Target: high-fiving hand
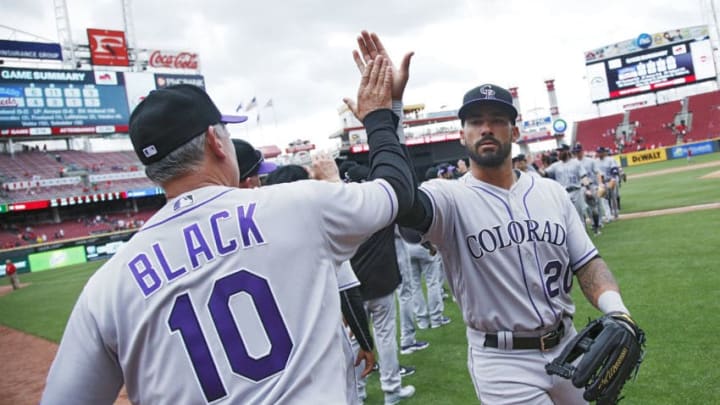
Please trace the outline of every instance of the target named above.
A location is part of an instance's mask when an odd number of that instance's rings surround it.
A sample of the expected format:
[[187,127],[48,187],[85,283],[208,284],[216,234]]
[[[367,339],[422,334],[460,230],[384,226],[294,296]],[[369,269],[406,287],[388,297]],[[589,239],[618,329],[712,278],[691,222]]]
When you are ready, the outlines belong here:
[[402,100],[403,94],[409,78],[409,71],[410,61],[415,52],[409,52],[405,54],[401,62],[399,69],[396,69],[386,50],[381,41],[376,33],[369,33],[363,30],[357,39],[359,51],[354,49],[353,53],[353,57],[360,72],[364,71],[365,66],[379,55],[387,58],[393,70],[392,95],[392,100]]
[[391,86],[393,78],[392,67],[389,61],[386,57],[378,55],[375,59],[368,62],[364,67],[357,97],[357,104],[347,97],[343,100],[357,118],[362,122],[369,113],[381,109],[391,109],[392,105]]

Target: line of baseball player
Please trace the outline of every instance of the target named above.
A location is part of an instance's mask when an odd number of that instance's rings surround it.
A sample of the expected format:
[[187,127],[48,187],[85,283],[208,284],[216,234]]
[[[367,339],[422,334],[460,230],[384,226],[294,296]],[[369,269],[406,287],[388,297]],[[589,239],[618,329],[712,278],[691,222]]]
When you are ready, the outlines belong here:
[[542,175],[558,181],[567,191],[582,221],[589,224],[594,235],[600,235],[602,226],[619,218],[620,204],[620,192],[621,182],[627,180],[621,167],[616,160],[609,156],[609,150],[604,147],[598,147],[595,152],[595,158],[587,157],[581,143],[577,143],[571,147],[566,144],[561,144],[553,153],[541,155],[540,164],[533,162],[529,164],[524,154],[519,154],[512,158],[514,169],[532,175]]

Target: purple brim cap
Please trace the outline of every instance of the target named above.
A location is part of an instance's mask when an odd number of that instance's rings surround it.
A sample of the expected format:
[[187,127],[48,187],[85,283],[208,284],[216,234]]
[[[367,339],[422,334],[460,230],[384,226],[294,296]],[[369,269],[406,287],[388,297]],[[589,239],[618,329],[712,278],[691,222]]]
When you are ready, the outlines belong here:
[[277,169],[278,166],[274,163],[264,161],[260,163],[258,170],[258,175],[262,175],[271,173],[272,172]]
[[221,122],[224,123],[241,123],[247,121],[248,117],[247,116],[233,115],[221,115]]

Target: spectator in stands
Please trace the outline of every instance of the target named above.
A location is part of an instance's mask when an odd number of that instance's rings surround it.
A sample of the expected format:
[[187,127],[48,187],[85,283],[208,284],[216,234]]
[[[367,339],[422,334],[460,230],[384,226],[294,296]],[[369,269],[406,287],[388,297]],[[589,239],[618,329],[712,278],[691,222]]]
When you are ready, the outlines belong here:
[[240,188],[256,188],[261,186],[260,175],[267,175],[273,171],[278,167],[273,163],[265,162],[262,152],[254,148],[249,142],[239,139],[233,139],[236,155],[240,170]]

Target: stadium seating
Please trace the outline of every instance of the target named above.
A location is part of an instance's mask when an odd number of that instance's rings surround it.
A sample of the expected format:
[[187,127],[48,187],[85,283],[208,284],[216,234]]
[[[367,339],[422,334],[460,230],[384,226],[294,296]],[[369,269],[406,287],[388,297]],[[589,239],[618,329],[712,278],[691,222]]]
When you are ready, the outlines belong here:
[[626,152],[631,152],[640,148],[650,149],[654,144],[656,147],[674,145],[677,141],[671,130],[665,127],[666,124],[674,122],[675,115],[681,112],[681,104],[677,101],[667,103],[631,110],[629,116],[629,121],[638,123],[635,133],[636,137],[640,137],[645,140],[640,144],[633,142],[626,144]]
[[[51,179],[62,178],[66,171],[80,170],[86,172],[89,176],[107,173],[123,173],[143,170],[143,166],[132,151],[93,153],[78,151],[51,151],[46,153],[39,151],[16,152],[13,157],[7,154],[0,155],[0,182],[6,182],[27,181],[33,179]],[[144,177],[135,179],[105,181],[86,185],[82,183],[74,185],[35,186],[29,189],[7,190],[0,195],[0,203],[9,203],[34,200],[39,200],[77,196],[102,192],[120,192],[132,189],[153,187],[155,185],[148,179]]]
[[[51,223],[29,224],[30,230],[23,229],[15,230],[8,229],[0,230],[0,249],[12,248],[18,244],[24,246],[38,243],[36,237],[45,235],[47,242],[51,242],[64,239],[69,239],[116,231],[126,229],[136,229],[155,213],[155,209],[151,210],[143,210],[136,213],[115,213],[102,215],[97,213],[95,217],[90,216],[82,219],[70,219],[57,224]],[[64,237],[58,237],[59,229],[63,229]]]
[[692,114],[692,126],[687,136],[689,141],[696,141],[714,138],[720,136],[720,91],[713,92],[695,95],[688,98],[688,109]]
[[616,114],[577,122],[576,137],[576,141],[582,144],[586,150],[594,150],[600,146],[614,148],[615,142],[615,131],[617,127],[623,120],[623,114]]

